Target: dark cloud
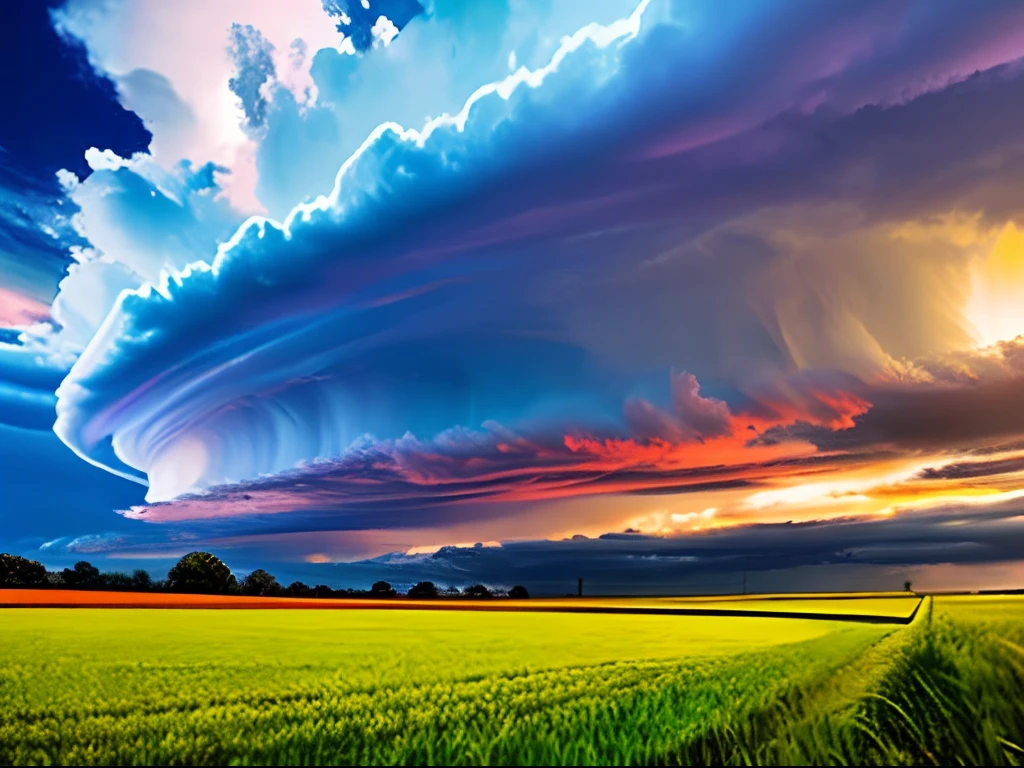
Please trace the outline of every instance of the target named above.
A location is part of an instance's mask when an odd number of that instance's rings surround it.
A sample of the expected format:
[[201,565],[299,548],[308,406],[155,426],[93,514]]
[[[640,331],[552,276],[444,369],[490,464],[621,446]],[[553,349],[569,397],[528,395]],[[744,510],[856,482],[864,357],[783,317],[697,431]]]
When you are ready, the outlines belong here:
[[[446,547],[431,555],[387,555],[368,561],[334,566],[332,575],[337,582],[373,576],[404,584],[424,580],[462,585],[477,582],[508,585],[522,583],[538,593],[557,594],[572,590],[576,577],[583,577],[592,594],[669,593],[706,588],[713,592],[737,592],[743,571],[754,591],[762,591],[777,572],[840,566],[853,569],[902,568],[939,564],[970,565],[1019,561],[1024,538],[1020,504],[1001,507],[978,517],[976,509],[952,509],[926,514],[908,514],[889,519],[744,526],[664,538],[633,534],[606,535],[597,539],[521,542],[506,542],[500,547]],[[833,571],[818,571],[818,579],[791,577],[789,588],[826,589],[840,580]],[[891,577],[890,590],[903,586],[897,577]],[[971,525],[949,525],[969,520]]]
[[903,450],[976,450],[994,442],[1001,446],[1024,432],[1024,340],[1018,339],[978,353],[966,353],[933,365],[926,361],[919,369],[930,376],[934,374],[942,378],[919,382],[858,387],[858,394],[871,404],[871,408],[853,419],[854,425],[847,429],[832,430],[805,423],[774,426],[751,442],[769,446],[792,440],[806,440],[825,450],[854,450],[883,446]]
[[1024,458],[1015,457],[1006,459],[991,461],[958,462],[938,468],[926,468],[921,474],[922,479],[950,480],[988,477],[1024,471]]
[[[928,565],[950,568],[1019,563],[1024,537],[1024,510],[1018,501],[983,507],[944,507],[925,512],[902,512],[894,517],[748,525],[663,537],[631,532],[605,534],[596,538],[577,536],[561,540],[507,541],[498,546],[446,546],[431,554],[390,553],[370,559],[324,566],[281,561],[275,568],[291,577],[337,586],[364,587],[381,578],[403,587],[422,580],[461,586],[480,582],[497,586],[526,585],[535,595],[575,593],[576,578],[584,578],[587,594],[737,593],[745,582],[750,592],[901,589],[904,579]],[[265,566],[265,557],[279,558],[282,544],[277,538],[249,537],[243,541],[177,534],[168,538],[163,532],[158,540],[147,534],[80,537],[57,543],[42,553],[43,559],[69,558],[67,548],[120,558],[165,556],[169,560],[186,549],[200,546],[213,550],[238,569]]]
[[929,389],[921,388],[905,391],[878,392],[874,406],[850,434],[851,439],[859,438],[875,443],[883,442],[913,447],[967,447],[974,443],[1007,437],[1024,432],[1024,379],[1012,379],[998,382],[980,382],[974,387]]

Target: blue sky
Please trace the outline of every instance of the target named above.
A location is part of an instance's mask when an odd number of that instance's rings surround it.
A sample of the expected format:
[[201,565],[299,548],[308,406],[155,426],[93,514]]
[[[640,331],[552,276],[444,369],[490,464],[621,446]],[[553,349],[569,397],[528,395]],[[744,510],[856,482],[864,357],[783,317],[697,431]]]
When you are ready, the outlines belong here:
[[609,589],[664,589],[757,568],[791,588],[832,573],[836,584],[872,583],[916,573],[942,584],[1014,582],[1023,472],[1024,234],[1019,230],[1024,10],[1014,5],[914,2],[759,3],[510,0],[485,4],[443,0],[307,0],[293,5],[232,0],[188,8],[149,0],[70,0],[8,9],[3,67],[15,74],[0,139],[0,546],[59,566],[84,556],[113,569],[145,563],[158,573],[189,549],[212,549],[241,571],[262,565],[316,582],[378,578],[509,581],[535,571],[540,589],[554,592],[563,570],[617,574]]

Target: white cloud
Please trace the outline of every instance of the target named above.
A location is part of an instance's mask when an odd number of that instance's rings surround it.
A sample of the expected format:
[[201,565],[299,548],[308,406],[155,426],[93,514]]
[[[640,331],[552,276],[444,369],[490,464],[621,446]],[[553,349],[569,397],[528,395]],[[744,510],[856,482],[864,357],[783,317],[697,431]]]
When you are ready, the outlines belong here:
[[[290,73],[282,82],[304,104],[313,84],[309,72],[310,57],[297,69],[289,59],[292,42],[301,38],[308,51],[340,45],[340,35],[318,0],[296,0],[290,3],[219,0],[215,3],[168,3],[163,0],[115,0],[101,3],[90,0],[72,0],[54,16],[61,30],[84,41],[94,67],[110,75],[119,86],[123,106],[137,112],[154,134],[152,152],[166,170],[185,158],[199,165],[209,161],[233,169],[253,155],[248,138],[241,128],[240,109],[228,86],[233,66],[227,50],[229,26],[234,22],[253,25],[274,45],[277,70]],[[229,200],[242,213],[262,210],[253,193],[256,178],[249,172],[238,174],[225,185]],[[157,73],[167,85],[165,99],[155,100],[153,87],[132,88],[130,78],[140,73]]]
[[85,150],[84,157],[87,163],[93,171],[110,170],[117,170],[121,168],[130,166],[130,161],[122,158],[111,150],[107,149],[102,151],[94,147]]
[[61,187],[65,192],[72,192],[78,184],[79,182],[77,175],[72,172],[65,169],[60,169],[56,172],[56,176]]
[[386,16],[380,16],[371,29],[371,33],[374,39],[374,47],[380,45],[386,47],[390,44],[399,33],[397,28]]

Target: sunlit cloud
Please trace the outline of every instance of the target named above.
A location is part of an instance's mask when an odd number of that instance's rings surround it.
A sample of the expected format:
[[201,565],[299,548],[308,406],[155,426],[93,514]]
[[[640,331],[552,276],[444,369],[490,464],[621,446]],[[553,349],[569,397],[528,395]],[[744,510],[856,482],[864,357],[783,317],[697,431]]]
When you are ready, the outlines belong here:
[[1003,341],[1009,341],[1024,333],[1024,234],[1012,221],[1007,223],[974,273],[974,292],[966,311],[967,316],[977,329],[983,345],[991,345]]

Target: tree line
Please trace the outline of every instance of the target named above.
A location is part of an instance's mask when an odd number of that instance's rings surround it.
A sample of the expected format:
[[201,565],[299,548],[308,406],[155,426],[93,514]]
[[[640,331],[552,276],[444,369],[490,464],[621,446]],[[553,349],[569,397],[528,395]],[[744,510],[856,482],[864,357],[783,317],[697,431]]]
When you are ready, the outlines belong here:
[[[369,590],[335,589],[323,584],[311,586],[297,580],[284,587],[266,570],[257,568],[239,581],[220,559],[207,552],[192,552],[181,558],[170,570],[165,580],[154,580],[146,570],[139,569],[129,572],[102,572],[87,561],[78,561],[73,567],[51,572],[41,563],[15,555],[0,553],[0,588],[30,588],[73,589],[106,591],[152,592],[310,598],[393,598],[401,595],[386,581],[376,581]],[[461,589],[451,586],[442,589],[430,581],[421,581],[407,590],[403,596],[414,599],[459,598],[482,599],[507,597],[513,599],[529,598],[528,591],[522,586],[515,586],[507,591],[476,584]]]

